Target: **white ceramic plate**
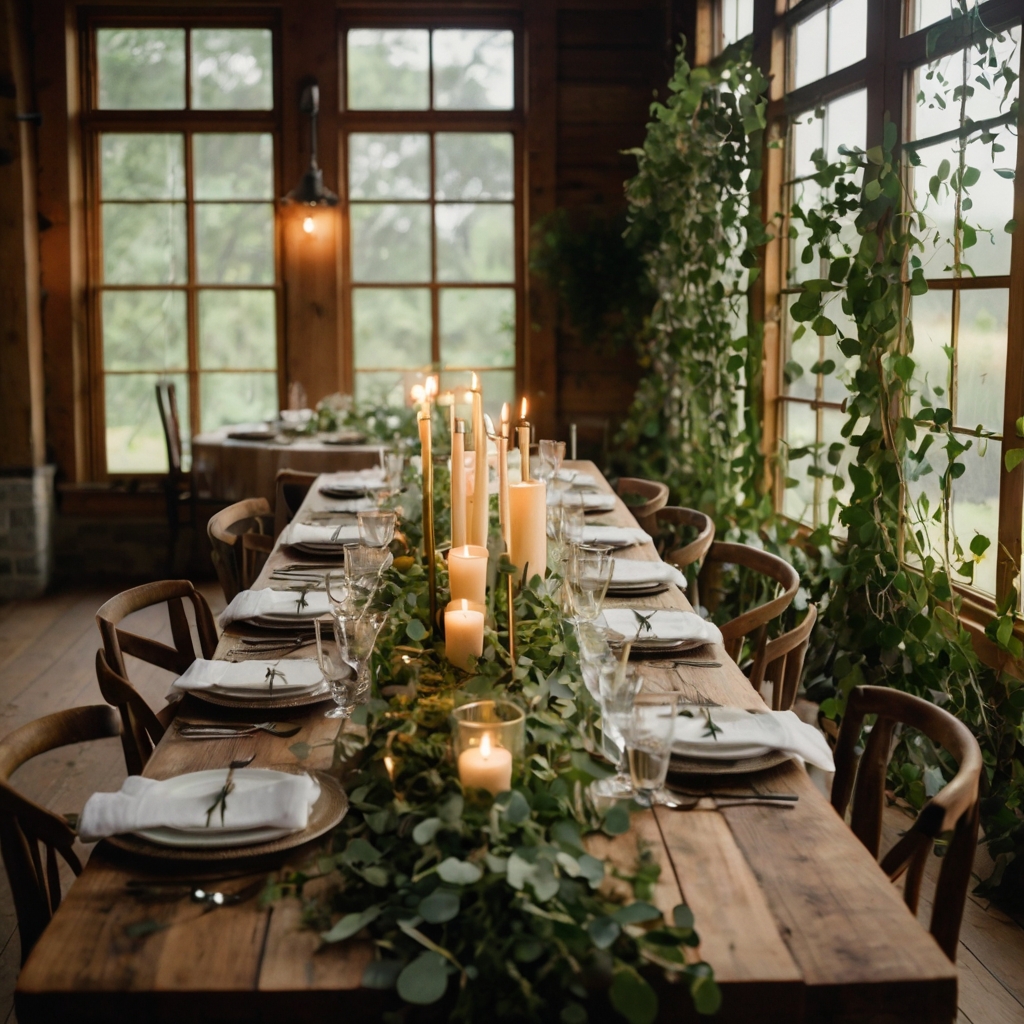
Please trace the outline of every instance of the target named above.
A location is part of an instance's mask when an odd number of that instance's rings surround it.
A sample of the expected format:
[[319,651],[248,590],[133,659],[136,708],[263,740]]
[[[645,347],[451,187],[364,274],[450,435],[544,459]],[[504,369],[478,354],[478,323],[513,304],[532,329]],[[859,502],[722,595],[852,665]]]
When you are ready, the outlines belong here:
[[[250,829],[225,829],[212,824],[209,828],[203,827],[181,829],[166,827],[138,830],[135,834],[157,845],[182,848],[218,848],[249,845],[278,839],[298,830],[268,826]],[[173,785],[172,789],[183,795],[208,796],[212,803],[223,785],[226,774],[225,769],[210,769],[178,776],[167,781]],[[270,774],[277,779],[286,779],[290,774],[269,769],[237,769],[232,778],[237,789],[253,788],[266,783]]]
[[672,753],[677,756],[705,760],[741,760],[761,757],[771,752],[774,748],[762,745],[716,744],[710,742],[706,744],[697,744],[674,742],[672,749]]

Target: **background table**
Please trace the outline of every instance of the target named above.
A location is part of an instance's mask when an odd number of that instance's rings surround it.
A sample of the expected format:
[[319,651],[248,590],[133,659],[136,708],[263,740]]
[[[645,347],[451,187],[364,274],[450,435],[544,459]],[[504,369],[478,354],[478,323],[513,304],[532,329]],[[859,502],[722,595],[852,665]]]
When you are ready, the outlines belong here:
[[252,497],[265,497],[273,507],[276,489],[275,483],[277,471],[286,468],[304,472],[322,473],[369,468],[380,465],[385,446],[378,444],[329,444],[314,438],[298,438],[290,443],[231,439],[227,435],[239,427],[225,427],[195,436],[192,441],[192,470],[200,496],[230,503]]
[[[630,867],[636,860],[638,839],[646,841],[662,869],[653,902],[666,912],[683,900],[692,907],[701,939],[700,955],[713,966],[725,1000],[718,1021],[793,1024],[804,1021],[867,1024],[948,1024],[956,1017],[956,972],[870,856],[799,766],[792,762],[739,783],[764,791],[797,793],[800,801],[790,810],[753,806],[681,812],[660,808],[634,815],[631,831],[612,840],[596,836],[590,849]],[[187,900],[145,905],[125,894],[127,879],[167,876],[143,861],[122,859],[101,843],[30,956],[17,985],[16,1008],[21,1024],[46,1024],[63,1018],[81,1024],[94,1022],[267,1021],[379,1021],[382,996],[359,988],[362,970],[372,954],[368,944],[349,942],[321,949],[317,934],[302,929],[300,902],[289,898],[262,909],[255,900],[205,913]],[[322,718],[323,707],[285,716],[303,725],[300,735],[284,741],[271,736],[200,742],[183,741],[170,729],[145,770],[156,778],[227,764],[233,758],[256,749],[255,767],[296,762],[291,746],[300,740],[313,747],[306,766],[328,767],[337,723]],[[719,646],[714,650],[722,668],[692,669],[645,662],[646,686],[741,707],[765,708],[740,671]],[[661,993],[661,1020],[696,1020],[686,991],[667,986]],[[210,719],[239,717],[239,712],[191,702],[185,713]],[[684,594],[674,589],[644,604],[688,608]],[[613,513],[588,520],[636,525],[619,500]],[[297,560],[277,550],[257,585],[265,585],[276,563]],[[616,553],[618,557],[656,558],[652,545]],[[302,509],[310,510],[327,504],[314,486]],[[226,634],[217,651],[222,655],[236,642]],[[576,467],[599,476],[593,464],[577,463]]]

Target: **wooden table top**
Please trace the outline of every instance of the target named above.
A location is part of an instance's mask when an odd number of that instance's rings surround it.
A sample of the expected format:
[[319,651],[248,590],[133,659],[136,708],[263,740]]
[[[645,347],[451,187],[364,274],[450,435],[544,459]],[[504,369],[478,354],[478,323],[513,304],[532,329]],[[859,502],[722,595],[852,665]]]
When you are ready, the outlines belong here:
[[[799,802],[788,810],[753,805],[675,813],[665,808],[635,814],[631,831],[614,839],[596,838],[592,851],[631,865],[640,839],[645,840],[663,869],[653,901],[666,912],[683,900],[693,909],[701,940],[700,955],[712,965],[724,996],[719,1020],[791,1023],[800,1021],[951,1022],[956,1018],[956,970],[799,765],[789,762],[770,771],[738,780],[742,788],[799,794]],[[299,901],[288,898],[263,909],[255,899],[206,913],[187,899],[144,904],[125,891],[129,879],[166,878],[171,870],[127,858],[101,843],[29,958],[17,983],[16,1008],[21,1024],[68,1019],[76,1022],[167,1021],[312,1021],[341,1012],[346,1020],[379,1020],[381,996],[358,988],[370,948],[352,941],[322,949],[316,932],[302,930]],[[237,756],[255,751],[254,767],[297,762],[289,747],[302,740],[313,748],[305,766],[328,767],[338,722],[323,718],[323,705],[279,716],[303,723],[301,733],[283,741],[267,734],[231,740],[184,741],[169,729],[145,772],[159,778],[226,764]],[[746,708],[765,707],[737,666],[718,648],[719,669],[698,669],[645,662],[645,686]],[[689,996],[677,987],[663,993],[661,1020],[691,1020]],[[220,709],[192,699],[181,712],[196,719],[215,720]],[[587,520],[635,526],[626,507],[618,500],[614,511]],[[245,887],[274,865],[217,884],[225,893]],[[690,608],[676,588],[643,604]],[[265,585],[275,564],[296,559],[275,550],[257,586]],[[617,557],[657,558],[651,545],[618,552]],[[302,509],[312,510],[328,504],[313,487]],[[576,468],[592,473],[608,489],[595,465],[577,462]],[[220,657],[236,642],[226,634],[217,650]],[[232,874],[230,865],[212,875]]]

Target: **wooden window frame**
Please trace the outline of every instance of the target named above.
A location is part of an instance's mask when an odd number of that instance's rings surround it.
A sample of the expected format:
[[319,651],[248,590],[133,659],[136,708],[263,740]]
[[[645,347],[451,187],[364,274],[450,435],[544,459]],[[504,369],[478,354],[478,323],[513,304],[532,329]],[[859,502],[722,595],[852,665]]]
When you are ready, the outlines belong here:
[[[469,9],[442,13],[420,9],[380,9],[369,6],[345,8],[338,16],[339,88],[338,136],[339,158],[338,191],[342,213],[342,235],[340,269],[340,299],[343,367],[342,376],[347,391],[354,393],[356,378],[354,362],[353,289],[358,287],[427,288],[431,295],[431,355],[433,364],[440,363],[439,300],[441,290],[467,288],[508,289],[508,282],[442,282],[437,279],[436,240],[433,212],[436,202],[433,186],[434,134],[449,131],[509,133],[513,136],[514,281],[515,309],[515,390],[518,395],[525,390],[526,356],[528,217],[526,190],[526,111],[525,36],[522,14],[515,12],[490,13]],[[513,34],[513,108],[509,110],[433,110],[432,61],[429,72],[430,109],[409,111],[395,110],[349,110],[347,100],[346,31],[363,28],[432,30],[449,28],[510,30]],[[350,200],[348,193],[348,134],[355,132],[404,132],[430,135],[430,198],[411,202],[428,204],[431,211],[431,279],[426,282],[356,282],[352,278]]]
[[[762,398],[763,452],[778,462],[786,403],[803,402],[817,408],[844,408],[841,404],[786,397],[783,385],[784,348],[783,307],[787,293],[788,216],[784,149],[791,119],[823,103],[862,88],[866,89],[868,146],[880,140],[886,113],[895,124],[900,141],[914,104],[911,74],[915,68],[962,48],[966,39],[951,35],[942,40],[941,50],[929,57],[926,48],[930,26],[906,34],[909,4],[891,0],[868,0],[866,58],[793,92],[786,92],[789,29],[827,4],[830,0],[805,0],[786,11],[783,0],[755,0],[753,57],[771,79],[765,142],[782,142],[783,148],[766,148],[762,206],[769,220],[782,213],[784,224],[762,254],[762,272],[751,294],[752,308],[765,325],[765,361]],[[983,636],[983,623],[992,616],[997,599],[1003,599],[1018,582],[1024,505],[1024,476],[1018,471],[1006,473],[1004,459],[1007,451],[1024,447],[1024,439],[1016,436],[1015,422],[1024,414],[1024,229],[1013,233],[1010,274],[973,280],[929,279],[929,285],[937,290],[950,288],[1009,287],[1009,305],[1004,413],[1000,455],[999,529],[995,547],[997,562],[996,600],[965,585],[957,584],[972,633]],[[997,31],[1022,23],[1020,5],[1012,0],[988,0],[978,6],[985,23]],[[1024,145],[1018,145],[1013,217],[1024,225]],[[781,509],[783,474],[776,469],[772,481],[776,507]],[[987,661],[998,661],[992,644],[984,652]],[[706,12],[704,34],[711,33]],[[1024,45],[1017,54],[1024,64]]]
[[[101,315],[102,295],[108,286],[103,283],[99,137],[103,133],[162,132],[183,134],[185,143],[187,282],[173,285],[114,285],[110,291],[159,290],[184,292],[186,299],[189,411],[189,436],[200,434],[198,292],[205,290],[245,290],[274,291],[278,402],[284,404],[286,356],[281,228],[278,212],[282,173],[281,29],[277,12],[245,13],[230,9],[147,9],[113,7],[80,9],[78,23],[81,150],[85,224],[85,302],[89,404],[89,444],[94,477],[100,481],[163,476],[157,472],[108,472],[106,460],[105,377]],[[196,264],[192,156],[192,138],[194,134],[241,131],[267,133],[273,137],[274,280],[272,284],[204,284],[196,280]],[[186,30],[185,108],[178,110],[108,110],[97,107],[96,30],[104,28],[178,28]],[[272,108],[268,110],[190,110],[191,92],[189,28],[263,28],[272,31]]]

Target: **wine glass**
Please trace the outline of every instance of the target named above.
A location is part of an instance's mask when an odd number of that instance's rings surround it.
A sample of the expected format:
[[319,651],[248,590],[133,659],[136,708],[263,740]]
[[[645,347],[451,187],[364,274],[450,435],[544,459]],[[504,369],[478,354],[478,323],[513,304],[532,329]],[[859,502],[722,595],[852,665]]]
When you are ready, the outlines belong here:
[[358,675],[343,657],[344,641],[341,630],[341,623],[348,621],[333,613],[327,620],[330,624],[330,634],[325,638],[323,634],[324,618],[319,617],[314,620],[317,658],[318,665],[328,686],[336,706],[325,713],[325,717],[345,719],[349,718],[358,702],[357,690],[359,682]]
[[635,792],[634,800],[642,806],[651,807],[664,786],[670,761],[676,714],[676,696],[660,694],[657,700],[634,705],[623,730],[630,774]]
[[547,484],[556,477],[563,461],[566,447],[565,442],[550,440],[540,440],[539,445],[539,460],[538,477]]
[[569,600],[575,623],[592,622],[598,617],[614,570],[614,559],[605,551],[584,551],[574,546],[570,551],[566,569],[566,578]]
[[357,516],[360,538],[363,545],[372,548],[387,548],[391,543],[394,537],[397,515],[394,510],[382,509],[367,511],[360,511]]
[[601,709],[602,741],[606,754],[610,754],[616,762],[616,775],[593,782],[591,792],[594,796],[615,799],[630,796],[634,788],[629,769],[624,733],[628,729],[636,697],[644,680],[636,666],[628,663],[624,664],[609,653],[597,655],[595,659],[599,700]]
[[357,618],[338,619],[339,637],[343,642],[341,657],[354,674],[353,704],[365,703],[369,695],[372,683],[370,671],[370,660],[379,633],[388,617],[384,612],[365,612]]

